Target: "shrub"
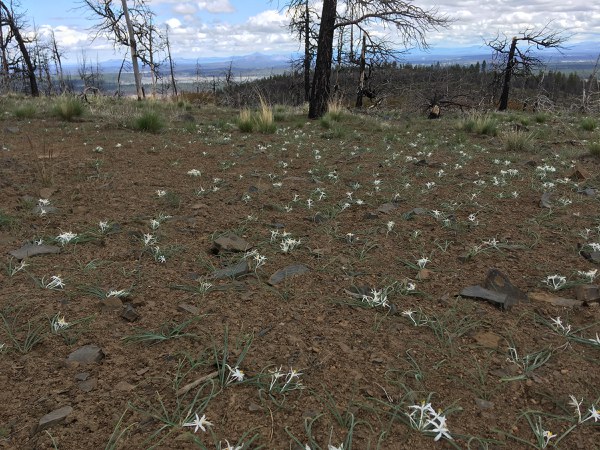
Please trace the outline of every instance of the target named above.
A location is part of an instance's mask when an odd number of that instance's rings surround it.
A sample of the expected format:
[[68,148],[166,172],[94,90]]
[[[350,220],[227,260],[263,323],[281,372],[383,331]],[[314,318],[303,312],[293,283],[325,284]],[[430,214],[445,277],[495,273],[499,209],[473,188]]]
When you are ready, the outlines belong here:
[[135,122],[135,129],[142,131],[154,133],[159,133],[165,126],[164,120],[158,112],[154,111],[146,111],[137,118]]
[[247,108],[241,110],[239,115],[238,122],[238,127],[241,132],[247,133],[251,133],[254,128],[254,120],[252,116],[252,112]]
[[590,117],[587,117],[581,120],[581,128],[586,131],[593,131],[596,127],[596,123],[594,119]]
[[546,122],[548,118],[546,114],[540,112],[535,115],[535,121],[538,123],[544,123]]
[[531,150],[533,143],[533,138],[532,134],[517,130],[518,131],[511,131],[507,132],[502,135],[502,140],[504,144],[504,148],[506,151],[517,152],[522,152]]
[[600,142],[593,142],[589,144],[588,148],[590,155],[597,157],[600,157]]
[[35,117],[36,109],[34,105],[30,103],[29,103],[18,106],[13,110],[15,117],[22,119],[26,119]]
[[83,114],[84,110],[83,105],[79,99],[72,97],[65,96],[57,100],[53,108],[54,115],[64,120],[72,121],[75,117],[79,117]]

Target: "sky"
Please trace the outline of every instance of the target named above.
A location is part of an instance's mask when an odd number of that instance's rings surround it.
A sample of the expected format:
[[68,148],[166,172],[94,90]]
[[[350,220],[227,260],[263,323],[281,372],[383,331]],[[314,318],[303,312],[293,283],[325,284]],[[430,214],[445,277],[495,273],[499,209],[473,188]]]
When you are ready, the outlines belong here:
[[[156,15],[155,24],[162,28],[169,24],[172,52],[176,58],[194,58],[246,55],[254,52],[289,55],[300,50],[298,43],[285,28],[288,18],[283,7],[285,0],[216,0],[146,0]],[[421,0],[413,3],[424,9],[437,8],[438,12],[453,19],[449,27],[426,35],[432,50],[478,46],[500,34],[514,35],[526,29],[543,27],[551,21],[551,27],[564,30],[570,37],[567,43],[588,42],[600,42],[600,1],[580,0],[529,0],[525,2],[521,0]],[[94,23],[89,13],[78,0],[19,0],[30,25],[35,24],[42,36],[53,30],[68,62],[75,63],[84,51],[88,58],[102,60],[122,58],[127,49],[120,48],[115,53],[112,44],[102,39],[91,40],[90,28]]]

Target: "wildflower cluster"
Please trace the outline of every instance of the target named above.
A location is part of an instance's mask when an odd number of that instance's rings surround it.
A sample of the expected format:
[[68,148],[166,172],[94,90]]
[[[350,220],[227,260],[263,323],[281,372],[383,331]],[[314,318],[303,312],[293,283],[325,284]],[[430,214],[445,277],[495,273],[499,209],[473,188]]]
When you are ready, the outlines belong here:
[[410,413],[404,413],[407,415],[411,427],[421,432],[435,434],[434,441],[437,441],[443,437],[449,440],[452,440],[449,430],[446,425],[446,417],[440,412],[436,412],[431,405],[432,404],[423,402],[419,405],[409,405]]

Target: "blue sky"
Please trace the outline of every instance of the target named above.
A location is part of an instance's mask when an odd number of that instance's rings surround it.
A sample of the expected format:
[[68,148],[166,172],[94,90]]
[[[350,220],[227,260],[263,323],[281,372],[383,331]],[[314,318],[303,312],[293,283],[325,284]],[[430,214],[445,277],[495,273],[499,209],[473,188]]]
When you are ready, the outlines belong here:
[[[177,57],[197,58],[202,57],[242,55],[255,52],[289,54],[298,50],[298,44],[285,28],[287,21],[286,11],[279,9],[286,1],[249,0],[147,0],[149,5],[156,14],[156,23],[163,28],[166,23],[170,26],[173,51]],[[552,0],[488,0],[484,2],[476,0],[422,0],[414,3],[424,9],[435,8],[454,19],[449,28],[430,33],[428,37],[433,52],[438,48],[456,48],[478,45],[500,33],[510,36],[528,28],[539,28],[551,21],[553,27],[565,29],[572,37],[569,42],[588,41],[600,42],[600,2],[585,0],[556,1]],[[26,15],[31,25],[34,21],[43,36],[53,29],[69,62],[74,62],[83,51],[91,58],[102,60],[120,57],[124,49],[115,54],[111,44],[100,39],[90,43],[88,28],[93,24],[78,0],[21,0],[22,10],[28,10]],[[319,0],[314,0],[318,9]]]

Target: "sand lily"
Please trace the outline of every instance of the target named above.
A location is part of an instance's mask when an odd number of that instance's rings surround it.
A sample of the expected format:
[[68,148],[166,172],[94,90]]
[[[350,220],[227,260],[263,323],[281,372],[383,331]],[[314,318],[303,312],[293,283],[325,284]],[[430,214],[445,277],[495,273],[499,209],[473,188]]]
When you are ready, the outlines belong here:
[[77,238],[77,234],[76,233],[68,232],[64,232],[62,233],[56,237],[56,239],[60,244],[64,246],[65,245],[71,241]]
[[194,428],[194,432],[197,432],[199,428],[200,429],[204,432],[206,432],[206,427],[208,427],[212,426],[212,423],[207,420],[205,413],[200,419],[197,413],[195,413],[195,419],[192,421],[183,423],[182,427],[190,427]]
[[551,288],[552,288],[552,290],[556,291],[560,289],[566,285],[567,281],[566,277],[556,274],[554,275],[547,276],[545,280],[542,280],[542,282]]
[[54,275],[56,276],[51,276],[50,281],[46,283],[42,277],[41,283],[42,281],[42,286],[47,289],[53,289],[51,290],[61,289],[65,286],[63,281],[61,277]]
[[58,313],[52,318],[51,323],[51,328],[54,333],[58,333],[62,330],[66,329],[71,325],[66,321],[64,316],[60,317]]
[[227,385],[234,382],[242,382],[244,379],[245,375],[243,371],[238,368],[240,367],[237,366],[233,368],[226,364],[226,367],[229,371],[225,384]]

